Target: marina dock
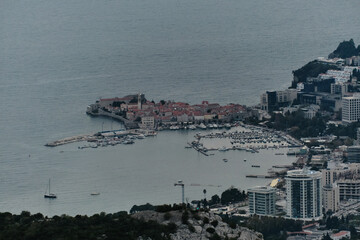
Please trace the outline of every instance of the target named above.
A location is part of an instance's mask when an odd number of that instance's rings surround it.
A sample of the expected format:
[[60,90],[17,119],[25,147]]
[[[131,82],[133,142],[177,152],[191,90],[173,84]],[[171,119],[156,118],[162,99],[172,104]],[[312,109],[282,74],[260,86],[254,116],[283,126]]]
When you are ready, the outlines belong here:
[[289,169],[293,167],[292,165],[275,165],[271,167],[274,168],[285,168]]
[[269,175],[246,175],[247,178],[275,178],[275,176]]
[[[258,153],[260,149],[271,149],[290,148],[301,145],[301,143],[295,139],[285,133],[262,127],[243,124],[238,122],[236,128],[226,131],[220,131],[216,132],[204,133],[199,132],[194,136],[198,144],[202,144],[202,150],[216,150],[224,152],[230,150],[236,150],[245,151],[253,153]],[[276,153],[279,155],[284,155],[284,153]],[[217,141],[216,145],[213,143]],[[224,145],[219,145],[222,143]]]
[[198,143],[197,141],[193,141],[192,143],[188,143],[188,145],[200,153],[206,156],[210,156],[205,152],[207,151],[203,146],[203,145]]

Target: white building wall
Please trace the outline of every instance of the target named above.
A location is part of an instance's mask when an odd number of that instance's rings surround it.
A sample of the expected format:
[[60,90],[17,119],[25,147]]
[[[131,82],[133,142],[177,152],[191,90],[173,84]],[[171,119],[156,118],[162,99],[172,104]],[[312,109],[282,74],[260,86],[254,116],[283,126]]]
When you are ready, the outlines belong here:
[[274,188],[270,187],[257,187],[249,189],[248,188],[249,202],[249,214],[266,215],[275,215],[275,197],[276,191]]
[[327,185],[323,187],[323,208],[325,209],[325,213],[326,212],[330,210],[335,213],[338,209],[340,200],[339,195],[339,189],[337,185],[335,184],[333,185]]
[[197,121],[204,121],[204,116],[194,116],[194,120]]
[[360,179],[339,179],[337,182],[337,184],[339,188],[339,195],[340,201],[344,200],[353,199],[360,200]]
[[145,116],[141,118],[142,124],[141,123],[141,128],[146,129],[154,129],[155,125],[155,120],[153,116]]
[[342,102],[342,121],[345,122],[355,122],[359,120],[360,118],[360,94],[354,94],[353,96],[349,97],[343,97]]

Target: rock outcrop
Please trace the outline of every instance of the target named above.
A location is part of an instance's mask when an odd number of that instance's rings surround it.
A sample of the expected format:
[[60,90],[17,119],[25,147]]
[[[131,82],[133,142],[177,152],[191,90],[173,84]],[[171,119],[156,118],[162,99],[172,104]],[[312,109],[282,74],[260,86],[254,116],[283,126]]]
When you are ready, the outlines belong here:
[[222,239],[253,240],[259,240],[263,239],[262,234],[243,227],[235,226],[230,227],[228,224],[223,221],[221,217],[213,213],[209,212],[172,211],[163,213],[152,211],[142,211],[132,215],[133,217],[147,221],[153,220],[161,224],[175,223],[177,227],[176,233],[170,235],[172,240],[182,240],[217,239]]

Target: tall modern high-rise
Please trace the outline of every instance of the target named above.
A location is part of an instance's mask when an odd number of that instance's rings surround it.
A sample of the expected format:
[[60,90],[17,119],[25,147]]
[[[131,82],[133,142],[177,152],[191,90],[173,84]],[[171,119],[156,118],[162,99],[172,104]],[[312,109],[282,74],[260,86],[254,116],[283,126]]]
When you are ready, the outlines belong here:
[[248,189],[249,209],[250,214],[265,215],[275,215],[275,199],[276,189],[269,187],[264,186],[262,187],[256,187]]
[[320,172],[305,169],[301,170],[296,170],[288,171],[285,178],[287,191],[286,189],[287,197],[286,195],[287,205],[286,207],[287,211],[287,217],[295,219],[304,220],[320,219],[322,215],[322,197],[321,190],[322,192],[321,179],[322,175]]

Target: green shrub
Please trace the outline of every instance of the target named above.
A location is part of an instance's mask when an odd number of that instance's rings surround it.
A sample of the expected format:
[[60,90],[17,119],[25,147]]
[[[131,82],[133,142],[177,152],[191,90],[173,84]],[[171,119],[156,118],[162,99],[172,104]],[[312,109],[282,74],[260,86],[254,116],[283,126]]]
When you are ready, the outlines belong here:
[[232,229],[236,229],[237,224],[236,223],[236,222],[231,221],[230,223],[229,221],[229,225]]
[[174,223],[172,222],[168,224],[167,227],[168,231],[171,233],[175,233],[177,229],[177,225]]
[[194,219],[199,220],[201,219],[198,213],[196,212],[192,212],[192,215]]
[[211,222],[211,226],[212,224],[215,228],[218,224],[218,222],[219,221],[215,220]]
[[182,215],[182,218],[181,219],[183,224],[187,224],[188,223],[189,215],[188,211],[184,211]]
[[172,210],[172,209],[171,205],[163,204],[165,205],[160,205],[155,207],[155,211],[158,212],[168,212]]
[[208,239],[211,240],[221,240],[222,238],[216,233],[215,233]]
[[172,215],[168,212],[167,211],[164,215],[164,220],[168,220],[171,219]]

